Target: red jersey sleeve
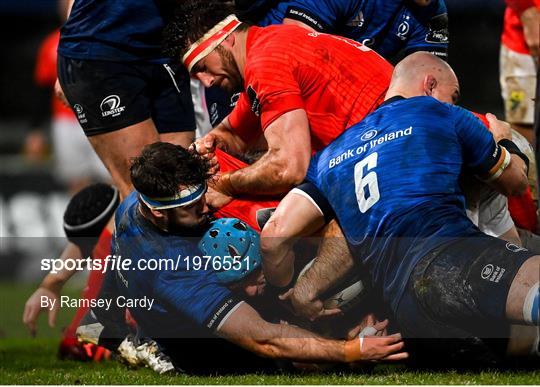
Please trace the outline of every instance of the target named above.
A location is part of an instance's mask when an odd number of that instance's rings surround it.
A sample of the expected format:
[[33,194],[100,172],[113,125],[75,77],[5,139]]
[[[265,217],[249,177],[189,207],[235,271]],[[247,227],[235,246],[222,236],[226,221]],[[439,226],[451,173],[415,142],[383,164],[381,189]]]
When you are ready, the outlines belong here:
[[[294,53],[282,48],[290,42],[283,42],[280,37],[274,35],[274,39],[268,39],[264,44],[260,44],[249,53],[249,64],[246,68],[246,81],[247,95],[253,111],[260,116],[261,126],[264,130],[274,121],[282,115],[296,109],[305,109],[300,86],[295,78],[294,72],[298,70],[293,61]],[[258,30],[254,28],[253,35],[257,34]]]
[[263,133],[261,133],[259,117],[256,116],[251,109],[248,98],[245,92],[242,92],[234,108],[228,117],[231,126],[234,132],[242,138],[242,140],[249,144],[257,139]]

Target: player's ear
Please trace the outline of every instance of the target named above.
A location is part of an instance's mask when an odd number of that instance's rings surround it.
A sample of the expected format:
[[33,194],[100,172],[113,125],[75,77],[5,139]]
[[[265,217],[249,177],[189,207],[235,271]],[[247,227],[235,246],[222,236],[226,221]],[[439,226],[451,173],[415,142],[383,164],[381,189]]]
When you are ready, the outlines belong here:
[[228,48],[232,48],[235,45],[236,41],[236,35],[235,33],[231,33],[222,43],[223,46]]
[[425,76],[423,83],[423,88],[425,95],[430,96],[432,96],[433,92],[437,85],[437,81],[435,77],[433,75],[429,74]]
[[165,214],[163,210],[150,209],[150,210],[152,214],[155,218],[165,218],[166,215]]

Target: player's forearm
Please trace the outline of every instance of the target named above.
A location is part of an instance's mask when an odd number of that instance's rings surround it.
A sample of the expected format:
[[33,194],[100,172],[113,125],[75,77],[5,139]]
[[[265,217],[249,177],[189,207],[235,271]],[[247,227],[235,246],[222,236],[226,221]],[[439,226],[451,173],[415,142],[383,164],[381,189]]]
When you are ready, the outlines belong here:
[[261,356],[276,359],[285,359],[302,362],[346,362],[345,345],[345,341],[332,340],[324,339],[309,331],[293,326],[285,324],[266,324],[264,336],[250,343],[246,343],[251,350]]
[[230,154],[236,155],[240,155],[244,153],[247,149],[245,142],[236,134],[235,134],[231,128],[227,118],[225,118],[222,122],[213,129],[210,133],[216,136],[217,142],[217,146],[221,149]]
[[524,192],[528,184],[527,171],[526,173],[527,168],[525,162],[520,157],[515,154],[512,154],[510,163],[498,179],[490,183],[500,193],[506,196],[519,196]]
[[271,284],[278,287],[284,287],[290,284],[294,273],[294,265],[295,257],[290,244],[284,243],[283,238],[263,238],[261,244],[261,251],[263,255],[263,270],[267,281]]
[[294,160],[288,159],[279,153],[269,150],[266,154],[261,157],[257,162],[245,168],[229,173],[229,177],[232,189],[231,196],[245,194],[268,195],[273,195],[286,193],[295,186],[301,183],[305,176],[305,168],[298,167]]
[[354,261],[350,252],[347,244],[337,222],[333,221],[323,230],[321,244],[316,259],[313,264],[298,281],[295,286],[294,295],[297,303],[307,303],[313,301],[347,275],[354,265]]

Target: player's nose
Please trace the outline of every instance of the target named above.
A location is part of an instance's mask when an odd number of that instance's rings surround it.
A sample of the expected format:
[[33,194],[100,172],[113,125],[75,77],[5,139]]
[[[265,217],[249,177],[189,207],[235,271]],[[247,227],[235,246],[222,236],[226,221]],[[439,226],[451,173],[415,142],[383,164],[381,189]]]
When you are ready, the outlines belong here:
[[204,85],[204,87],[208,88],[212,86],[214,84],[215,78],[214,76],[205,72],[200,72],[196,74],[197,79]]

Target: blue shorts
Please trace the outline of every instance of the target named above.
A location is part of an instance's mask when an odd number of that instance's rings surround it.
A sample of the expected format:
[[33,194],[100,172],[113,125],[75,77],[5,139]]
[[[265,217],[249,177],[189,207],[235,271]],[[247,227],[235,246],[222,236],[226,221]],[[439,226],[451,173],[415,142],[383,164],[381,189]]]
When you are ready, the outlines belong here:
[[86,135],[91,136],[119,130],[152,118],[159,133],[194,131],[196,127],[193,104],[191,97],[189,77],[186,70],[178,65],[141,62],[116,62],[72,59],[58,55],[58,75],[62,88]]
[[468,237],[461,238],[445,243],[432,251],[417,263],[395,313],[396,321],[403,335],[414,338],[440,338],[447,339],[476,337],[485,338],[501,338],[508,337],[508,323],[505,317],[507,298],[513,279],[524,262],[536,254],[507,242],[479,232]]

